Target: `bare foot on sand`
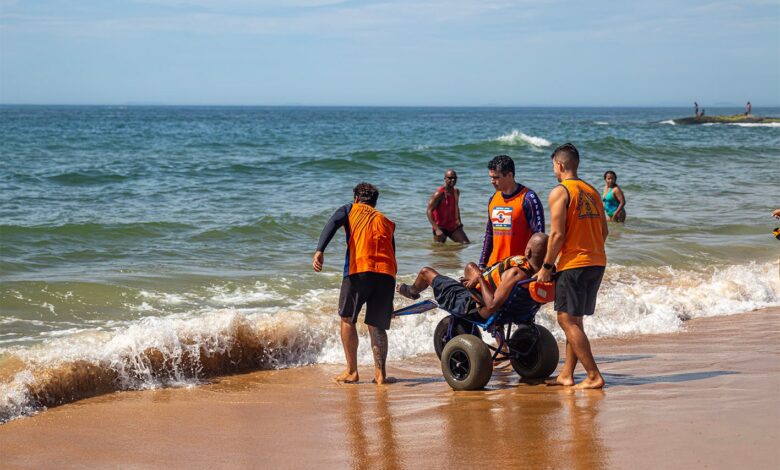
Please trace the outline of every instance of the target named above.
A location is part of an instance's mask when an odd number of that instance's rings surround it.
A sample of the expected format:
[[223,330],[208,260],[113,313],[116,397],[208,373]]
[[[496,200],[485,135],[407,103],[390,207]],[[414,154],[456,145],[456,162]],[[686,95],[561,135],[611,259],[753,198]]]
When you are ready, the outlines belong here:
[[591,389],[599,389],[604,388],[605,382],[602,376],[598,375],[597,377],[592,379],[586,377],[583,381],[578,384],[573,387],[578,390]]
[[420,294],[412,286],[402,283],[397,286],[397,292],[402,296],[412,300],[416,300],[420,298]]
[[397,382],[397,379],[393,377],[388,377],[380,378],[382,377],[378,378],[373,378],[372,383],[379,385],[383,385],[392,384]]
[[567,378],[560,376],[559,376],[545,380],[545,384],[549,386],[564,386],[569,387],[575,385],[573,378]]
[[354,373],[346,370],[332,379],[338,383],[357,383],[359,380],[359,376],[356,370]]

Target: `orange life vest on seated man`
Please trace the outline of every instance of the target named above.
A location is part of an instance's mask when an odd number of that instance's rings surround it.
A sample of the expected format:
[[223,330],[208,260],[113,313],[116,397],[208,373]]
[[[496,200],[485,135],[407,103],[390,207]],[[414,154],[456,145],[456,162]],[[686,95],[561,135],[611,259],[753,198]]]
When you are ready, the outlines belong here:
[[369,205],[361,203],[353,203],[349,212],[346,226],[347,234],[347,248],[344,273],[345,276],[363,272],[372,272],[386,274],[395,277],[397,270],[393,237],[395,225],[392,221],[377,210]]
[[[501,282],[501,276],[509,269],[516,267],[527,274],[528,278],[532,278],[535,274],[528,260],[525,256],[516,255],[508,257],[495,264],[483,273],[483,279],[493,290],[497,289]],[[555,282],[541,283],[534,281],[529,283],[515,288],[520,287],[527,289],[531,298],[536,302],[540,304],[546,303],[554,300],[555,292]],[[481,286],[477,284],[478,291]],[[516,295],[511,295],[512,299]]]

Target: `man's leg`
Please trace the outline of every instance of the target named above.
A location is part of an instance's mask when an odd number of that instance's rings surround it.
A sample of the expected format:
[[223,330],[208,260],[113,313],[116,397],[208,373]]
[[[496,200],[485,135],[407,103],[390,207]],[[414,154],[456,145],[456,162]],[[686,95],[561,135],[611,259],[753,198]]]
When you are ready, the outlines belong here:
[[407,298],[414,300],[419,299],[419,294],[430,286],[433,280],[439,273],[432,268],[428,267],[423,267],[419,272],[417,277],[412,285],[410,286],[406,284],[399,284],[396,289],[399,294]]
[[388,350],[388,338],[385,330],[369,325],[368,326],[372,346],[372,350],[374,359],[375,374],[374,383],[379,384],[392,383],[392,380],[388,380],[385,368]]
[[[567,354],[566,361],[569,362],[569,346],[572,349],[575,357],[574,365],[576,366],[576,359],[581,362],[588,376],[580,383],[574,387],[578,389],[587,389],[602,388],[605,383],[592,354],[590,343],[584,331],[583,324],[583,317],[577,317],[564,312],[558,312],[558,321],[565,333],[567,340]],[[566,363],[562,372],[566,371]],[[573,367],[571,371],[573,381]]]
[[340,330],[342,343],[345,355],[347,365],[345,371],[335,378],[336,382],[351,383],[355,383],[359,381],[359,377],[357,367],[357,351],[359,342],[356,325],[352,323],[351,318],[347,317],[341,317],[341,326]]
[[465,244],[469,244],[470,242],[461,225],[451,233],[450,238],[454,241],[458,243]]
[[[565,349],[565,359],[563,367],[557,376],[547,380],[545,384],[549,385],[574,386],[574,379],[573,375],[578,361],[572,345],[566,336],[567,339]],[[564,326],[561,322],[563,317],[558,313],[558,322],[565,334],[566,334],[566,330]]]

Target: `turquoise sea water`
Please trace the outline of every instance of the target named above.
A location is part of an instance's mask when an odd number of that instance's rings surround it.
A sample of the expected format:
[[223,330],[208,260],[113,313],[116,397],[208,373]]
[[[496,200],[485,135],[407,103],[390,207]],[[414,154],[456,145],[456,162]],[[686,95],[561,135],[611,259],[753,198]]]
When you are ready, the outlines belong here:
[[[689,317],[732,313],[780,303],[777,261],[780,244],[770,233],[777,224],[769,215],[780,203],[780,126],[674,126],[667,120],[691,114],[689,109],[575,108],[301,108],[197,107],[0,107],[0,393],[5,395],[6,417],[34,404],[29,391],[39,371],[82,360],[115,372],[117,388],[157,386],[199,378],[198,364],[186,370],[176,365],[184,353],[205,355],[228,351],[244,334],[263,345],[258,368],[342,360],[334,314],[343,255],[343,234],[336,237],[326,252],[326,274],[313,274],[309,262],[322,226],[336,207],[350,201],[352,186],[364,180],[380,187],[379,208],[396,222],[400,278],[409,279],[426,263],[451,274],[479,256],[491,188],[485,164],[493,155],[508,154],[516,161],[518,180],[535,190],[545,202],[554,183],[549,155],[554,146],[570,141],[582,152],[581,176],[601,190],[603,171],[614,170],[627,197],[628,222],[623,226],[610,225],[609,266],[591,333],[596,336],[675,331]],[[463,221],[473,244],[466,247],[432,245],[424,207],[449,167],[458,171]],[[430,351],[431,333],[439,316],[413,319],[391,328],[391,360]],[[162,370],[145,363],[150,347],[172,360]],[[708,109],[708,114],[736,114],[742,109]],[[780,115],[780,109],[753,109],[757,115]],[[539,321],[553,326],[552,317],[544,310]]]

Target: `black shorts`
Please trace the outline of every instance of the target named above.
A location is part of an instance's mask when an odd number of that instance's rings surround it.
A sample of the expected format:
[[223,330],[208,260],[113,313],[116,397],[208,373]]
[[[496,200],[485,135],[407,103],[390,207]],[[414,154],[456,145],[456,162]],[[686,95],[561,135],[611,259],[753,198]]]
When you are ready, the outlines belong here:
[[464,317],[470,307],[471,295],[463,284],[452,278],[442,275],[437,275],[433,280],[431,284],[435,299],[441,308],[451,314]]
[[[462,223],[452,230],[447,230],[441,227],[440,228],[440,229],[445,236],[446,237],[452,238],[452,235],[459,229],[463,227]],[[432,228],[432,232],[435,237],[436,235],[436,231]]]
[[389,275],[371,272],[363,272],[344,277],[342,282],[339,300],[339,315],[344,318],[351,318],[352,323],[356,323],[363,304],[366,304],[366,314],[364,320],[366,324],[385,330],[390,327],[395,289],[395,278]]
[[555,312],[564,312],[574,316],[592,315],[595,310],[596,298],[605,269],[603,266],[590,266],[565,270],[560,272],[557,279],[554,306]]

